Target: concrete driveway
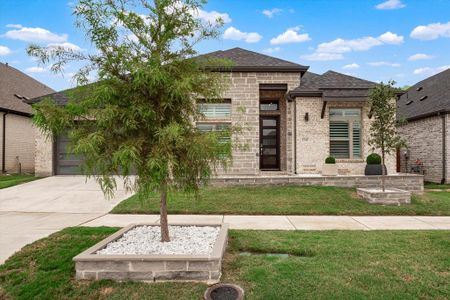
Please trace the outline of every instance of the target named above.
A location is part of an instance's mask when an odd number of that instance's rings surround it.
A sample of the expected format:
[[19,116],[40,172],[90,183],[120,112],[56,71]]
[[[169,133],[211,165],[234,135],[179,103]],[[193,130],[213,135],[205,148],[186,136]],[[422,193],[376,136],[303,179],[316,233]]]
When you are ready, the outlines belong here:
[[117,204],[130,196],[123,190],[123,182],[118,178],[118,189],[115,194],[115,198],[111,200],[106,200],[99,186],[93,178],[86,180],[85,176],[54,176],[0,190],[0,264],[15,252],[19,250],[24,246],[36,240],[47,236],[66,227],[79,225],[99,217],[107,213]]

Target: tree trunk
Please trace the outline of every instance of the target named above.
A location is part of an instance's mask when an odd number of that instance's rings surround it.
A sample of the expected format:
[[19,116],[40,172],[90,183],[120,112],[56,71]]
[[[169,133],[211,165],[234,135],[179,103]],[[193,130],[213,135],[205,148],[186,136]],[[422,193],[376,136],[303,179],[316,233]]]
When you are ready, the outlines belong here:
[[168,242],[170,241],[168,224],[167,215],[167,186],[166,182],[162,182],[160,186],[160,221],[161,237],[161,241],[164,242]]
[[385,152],[383,147],[382,152],[382,180],[381,178],[382,185],[381,183],[382,187],[382,191],[385,192],[385,181],[386,177],[385,160]]

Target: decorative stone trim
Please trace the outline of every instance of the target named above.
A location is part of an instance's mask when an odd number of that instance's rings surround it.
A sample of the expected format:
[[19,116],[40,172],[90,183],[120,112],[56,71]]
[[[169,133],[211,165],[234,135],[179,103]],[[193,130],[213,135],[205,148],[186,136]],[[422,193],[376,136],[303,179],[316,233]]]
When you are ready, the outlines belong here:
[[[228,224],[203,224],[194,226],[213,226],[221,227],[211,255],[114,255],[94,254],[99,250],[103,248],[109,243],[118,239],[126,232],[137,226],[147,225],[158,226],[154,224],[131,224],[110,236],[73,258],[75,262],[76,276],[77,279],[88,279],[93,280],[110,279],[118,281],[123,281],[127,280],[151,282],[172,281],[200,281],[209,284],[218,283],[221,276],[221,263],[227,244]],[[169,224],[177,226],[193,226],[192,224]]]
[[410,204],[411,200],[411,194],[410,192],[394,188],[388,188],[383,192],[380,188],[376,189],[357,188],[357,192],[358,196],[373,204],[395,205],[406,204]]
[[[231,186],[254,185],[311,185],[328,186],[345,187],[368,188],[376,188],[380,187],[381,181],[381,176],[347,175],[331,176],[309,175],[275,175],[271,176],[257,175],[255,176],[224,176],[216,177],[210,180],[210,184],[213,186]],[[397,188],[417,193],[421,193],[424,191],[423,176],[414,174],[399,174],[395,175],[386,175],[386,187],[391,188]]]

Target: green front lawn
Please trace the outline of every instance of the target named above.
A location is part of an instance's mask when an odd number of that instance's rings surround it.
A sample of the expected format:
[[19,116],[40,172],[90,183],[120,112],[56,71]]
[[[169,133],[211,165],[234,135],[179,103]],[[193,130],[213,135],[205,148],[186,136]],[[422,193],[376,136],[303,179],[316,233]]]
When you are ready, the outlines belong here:
[[[193,196],[180,193],[172,194],[168,202],[169,213],[174,214],[248,214],[257,215],[261,214],[276,215],[286,214],[291,215],[450,215],[450,192],[427,192],[423,195],[413,195],[411,205],[395,206],[386,206],[370,204],[356,197],[356,189],[346,188],[311,186],[260,186],[258,187],[249,187],[205,188],[201,190],[199,199],[195,199]],[[149,200],[141,203],[135,195],[122,202],[113,209],[111,213],[124,214],[152,214],[159,213],[159,200],[157,194],[149,196]]]
[[0,189],[9,187],[17,185],[23,183],[29,182],[40,178],[33,175],[0,175]]
[[[314,232],[292,231],[231,231],[228,249],[224,260],[222,281],[236,283],[245,289],[247,299],[447,299],[450,294],[450,261],[448,257],[450,246],[450,231],[336,231]],[[105,227],[95,228],[67,228],[67,229],[25,247],[0,267],[0,299],[200,299],[207,285],[196,283],[163,283],[151,284],[131,282],[118,283],[111,281],[74,281],[74,264],[71,258],[117,230]],[[273,256],[266,253],[282,253],[290,256]]]
[[450,189],[450,184],[440,184],[436,183],[426,182],[424,186],[425,189],[439,189],[441,190]]

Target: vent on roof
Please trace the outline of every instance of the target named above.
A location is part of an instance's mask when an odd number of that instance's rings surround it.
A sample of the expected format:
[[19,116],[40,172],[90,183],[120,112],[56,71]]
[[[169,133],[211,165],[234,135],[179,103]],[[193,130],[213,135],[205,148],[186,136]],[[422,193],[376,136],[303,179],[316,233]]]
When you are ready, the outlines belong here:
[[413,103],[413,101],[409,101],[405,104],[408,105],[409,105]]
[[419,87],[415,90],[420,91],[424,88],[423,87]]
[[428,96],[423,96],[418,100],[422,101],[428,98]]

